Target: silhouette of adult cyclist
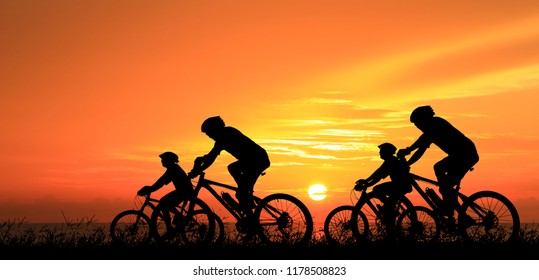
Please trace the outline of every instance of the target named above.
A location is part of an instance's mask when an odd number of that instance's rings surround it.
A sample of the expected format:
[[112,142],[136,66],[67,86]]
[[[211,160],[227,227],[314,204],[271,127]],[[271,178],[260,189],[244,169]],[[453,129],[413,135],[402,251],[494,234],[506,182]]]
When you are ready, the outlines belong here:
[[215,141],[214,146],[206,155],[196,158],[194,165],[193,172],[188,175],[191,177],[197,176],[199,172],[203,171],[213,164],[217,157],[224,150],[233,156],[238,160],[228,165],[228,170],[230,174],[234,179],[238,187],[236,194],[239,203],[245,216],[249,220],[252,216],[252,198],[255,184],[259,177],[270,165],[270,161],[266,150],[235,128],[230,126],[225,126],[224,122],[220,116],[216,116],[206,119],[202,124],[201,131]]
[[408,161],[409,166],[421,158],[430,145],[434,144],[448,155],[434,165],[434,171],[440,186],[439,190],[443,200],[443,209],[445,216],[453,217],[453,211],[457,205],[458,201],[457,193],[455,187],[480,159],[474,143],[455,127],[443,118],[436,116],[434,110],[429,105],[417,107],[411,114],[410,120],[423,134],[410,146],[404,149],[398,150],[402,155],[408,155],[415,150],[417,151],[412,155]]

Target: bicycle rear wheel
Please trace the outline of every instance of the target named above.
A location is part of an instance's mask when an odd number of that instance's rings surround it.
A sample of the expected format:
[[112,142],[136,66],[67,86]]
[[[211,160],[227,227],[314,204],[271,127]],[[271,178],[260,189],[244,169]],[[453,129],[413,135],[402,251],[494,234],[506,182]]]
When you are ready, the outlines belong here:
[[182,224],[175,225],[179,228],[182,238],[185,243],[189,245],[207,245],[220,238],[215,236],[215,225],[217,222],[214,217],[214,213],[211,211],[208,212],[208,209],[197,209],[199,210],[194,210],[192,214],[188,215]]
[[215,228],[213,237],[210,243],[216,245],[220,245],[224,242],[225,234],[225,229],[224,224],[222,220],[215,212],[211,212],[211,217],[215,225]]
[[490,191],[481,191],[471,195],[468,199],[465,200],[461,209],[459,212],[458,227],[464,239],[468,241],[489,243],[514,241],[518,239],[520,228],[520,222],[519,215],[515,207],[508,198],[496,192]]
[[[215,224],[210,207],[199,198],[188,203],[195,203],[194,207],[189,214],[189,204],[182,203],[176,206],[174,211],[165,207],[158,205],[151,215],[151,223],[152,235],[157,242],[162,243],[182,243],[190,245],[194,245],[207,244],[211,242],[215,229]],[[166,225],[165,211],[169,213],[170,219],[170,229]]]
[[352,220],[358,220],[361,212],[364,214],[368,222],[367,230],[361,230],[356,222],[352,224],[352,232],[356,240],[360,241],[364,240],[377,241],[395,237],[394,232],[396,226],[397,218],[401,215],[408,209],[412,209],[414,206],[408,198],[404,196],[397,202],[398,207],[392,218],[386,218],[382,213],[382,209],[384,209],[384,204],[387,199],[386,195],[374,192],[370,192],[365,199],[361,199],[356,204],[352,212]]
[[150,224],[150,220],[147,215],[137,210],[127,210],[118,214],[112,221],[110,227],[110,236],[113,242],[124,245],[137,245],[146,243],[150,241],[151,237]]
[[254,217],[257,224],[259,237],[262,241],[268,244],[279,245],[304,245],[308,243],[312,236],[313,230],[313,222],[312,217],[307,207],[298,199],[288,194],[279,193],[277,194],[272,194],[264,198],[257,206],[254,213]]
[[330,244],[343,246],[353,244],[357,241],[352,232],[352,223],[358,223],[356,225],[361,232],[365,232],[368,227],[368,222],[366,217],[363,213],[359,213],[357,221],[352,219],[352,212],[355,206],[349,205],[344,205],[336,208],[331,211],[326,218],[324,224],[324,232],[326,239]]
[[438,241],[440,234],[440,228],[438,219],[434,215],[432,210],[423,206],[416,206],[405,211],[397,220],[396,233],[397,238],[402,241],[417,242],[433,242]]

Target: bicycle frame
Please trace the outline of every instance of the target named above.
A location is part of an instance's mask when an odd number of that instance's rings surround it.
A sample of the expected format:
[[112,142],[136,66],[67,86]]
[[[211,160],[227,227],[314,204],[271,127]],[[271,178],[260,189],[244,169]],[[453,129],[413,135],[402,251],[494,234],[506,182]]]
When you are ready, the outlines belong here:
[[[151,228],[149,231],[143,229],[151,224],[149,213],[145,213],[148,206],[152,210],[152,216],[158,207],[159,201],[158,199],[151,198],[150,194],[144,195],[143,201],[140,200],[140,196],[135,196],[135,206],[142,202],[140,207],[123,211],[117,214],[112,220],[110,230],[111,237],[114,241],[123,242],[130,241],[132,237],[137,239],[141,238],[145,240],[144,242],[148,241],[151,237]],[[138,225],[142,226],[140,229]],[[130,239],[128,241],[124,238]],[[142,228],[142,231],[138,231]]]
[[[191,201],[196,203],[190,203],[188,208],[186,205],[192,200],[185,200],[180,203],[177,207],[171,208],[170,211],[177,215],[181,215],[190,218],[195,209],[194,208],[197,203],[196,199]],[[154,213],[158,207],[160,200],[151,197],[151,194],[145,195],[145,200],[139,210],[138,210],[140,214],[144,214],[145,207],[150,207]],[[164,217],[162,211],[159,211],[158,216],[162,218]],[[137,218],[137,224],[140,218],[141,217]],[[152,214],[146,216],[152,217]]]
[[418,175],[410,173],[410,175],[412,179],[411,184],[412,182],[412,186],[423,199],[430,207],[432,209],[436,212],[438,212],[438,205],[435,204],[431,198],[427,195],[426,190],[425,190],[419,185],[418,181],[424,182],[435,186],[439,186],[438,182]]
[[[232,186],[222,183],[210,180],[205,178],[205,173],[201,172],[196,186],[194,190],[193,198],[197,198],[201,189],[206,189],[226,210],[239,222],[242,218],[241,211],[238,209],[236,209],[227,202],[217,191],[213,186],[221,187],[222,188],[233,191],[234,193],[238,191],[238,187]],[[256,206],[263,199],[253,196],[253,200]]]
[[[243,220],[242,212],[241,209],[236,209],[227,202],[217,191],[213,186],[220,187],[237,193],[238,187],[232,186],[222,183],[211,180],[205,178],[205,172],[200,172],[198,183],[195,187],[193,197],[192,199],[197,199],[199,193],[202,188],[206,189],[227,211],[239,222]],[[261,222],[258,226],[264,226],[279,225],[279,210],[275,208],[270,205],[265,205],[264,207],[268,212],[275,220],[273,221],[269,221]],[[254,208],[256,209],[262,201],[262,198],[253,195],[252,200],[254,204]]]
[[[434,203],[432,199],[427,195],[425,190],[418,185],[418,181],[425,182],[432,185],[440,187],[437,181],[433,180],[414,174],[410,173],[412,179],[412,184],[413,188],[417,191],[424,200],[431,208],[437,216],[441,217],[439,210],[439,206]],[[459,205],[457,211],[458,214],[461,214],[461,207],[464,203],[464,202],[468,200],[468,196],[460,192],[460,181],[456,187],[455,191],[457,191],[458,198],[462,201]],[[470,208],[474,210],[474,212],[480,216],[487,215],[487,212],[476,204],[471,204]]]
[[[375,216],[375,217],[380,218],[384,217],[383,216],[381,209],[378,208],[382,205],[374,205],[373,200],[368,197],[368,195],[372,192],[368,192],[364,189],[361,193],[356,205],[361,204],[367,205]],[[399,209],[394,209],[398,212],[396,213],[397,215],[393,218],[397,218],[398,213],[402,213],[407,210],[406,205],[407,204],[411,202],[406,202],[409,200],[404,197],[402,201],[401,201],[397,204],[398,208]],[[373,187],[374,188],[375,187],[382,186],[386,184],[391,184],[391,182],[383,182],[385,183],[378,184]],[[363,213],[366,215],[369,213]],[[393,187],[391,186],[386,186],[389,187]],[[412,204],[408,205],[409,206]]]
[[[146,207],[150,207],[152,211],[155,211],[157,208],[160,201],[159,199],[152,198],[150,194],[146,195],[145,196],[145,200],[144,202],[138,211],[143,214]],[[184,207],[187,202],[188,201],[183,201],[181,206],[180,209],[182,209],[182,211],[180,212],[175,213],[177,214],[186,214],[185,207]],[[179,209],[178,208],[174,208],[177,209]],[[147,215],[150,216],[152,215]]]
[[139,210],[143,214],[146,207],[150,207],[152,210],[153,212],[157,207],[158,202],[159,204],[159,200],[151,197],[150,194],[146,195],[145,194],[145,199]]

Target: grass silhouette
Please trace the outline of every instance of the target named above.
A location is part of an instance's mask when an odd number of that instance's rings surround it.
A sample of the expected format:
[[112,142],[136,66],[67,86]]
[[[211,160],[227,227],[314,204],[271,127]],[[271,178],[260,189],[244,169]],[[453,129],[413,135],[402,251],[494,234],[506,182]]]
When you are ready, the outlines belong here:
[[474,244],[451,240],[445,240],[429,243],[401,243],[382,241],[365,242],[343,246],[330,245],[319,231],[314,233],[309,244],[295,247],[267,245],[255,239],[246,243],[232,231],[227,231],[221,244],[201,246],[190,246],[183,244],[163,244],[151,243],[133,246],[120,246],[110,240],[108,224],[99,223],[92,217],[85,217],[81,219],[69,219],[64,216],[65,223],[58,225],[48,225],[34,226],[25,219],[11,219],[0,222],[0,259],[8,260],[53,259],[61,260],[66,259],[97,259],[102,260],[125,259],[183,259],[202,260],[206,259],[265,260],[309,259],[377,260],[436,260],[457,259],[461,260],[482,259],[515,260],[522,259],[539,259],[539,232],[533,224],[521,227],[519,240],[510,243],[496,244]]

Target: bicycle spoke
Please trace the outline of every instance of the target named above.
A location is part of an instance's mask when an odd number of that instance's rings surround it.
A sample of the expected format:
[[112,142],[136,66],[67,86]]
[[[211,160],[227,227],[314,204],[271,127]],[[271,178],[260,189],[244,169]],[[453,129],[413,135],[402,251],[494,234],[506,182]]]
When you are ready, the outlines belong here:
[[[345,245],[352,244],[356,242],[353,232],[353,228],[355,221],[352,220],[352,214],[354,207],[350,205],[348,206],[340,206],[331,211],[328,215],[324,223],[324,231],[326,238],[329,243],[339,245]],[[358,220],[358,229],[362,234],[368,225],[366,219],[362,213],[358,218],[361,222],[360,224]]]
[[112,241],[125,245],[134,245],[148,242],[151,236],[150,231],[149,222],[149,218],[140,212],[135,210],[128,210],[119,214],[115,217],[111,223],[110,233]]
[[518,237],[518,231],[520,224],[518,214],[516,210],[509,200],[502,195],[491,191],[482,191],[471,196],[467,204],[463,206],[464,210],[462,216],[459,216],[459,225],[465,237],[473,241],[480,242],[505,242]]
[[210,216],[206,211],[202,210],[195,210],[188,222],[181,225],[182,236],[187,243],[192,244],[203,244],[208,243],[213,240],[214,228],[212,229],[211,223],[215,223]]
[[261,237],[267,242],[281,244],[293,244],[303,242],[309,239],[312,232],[312,222],[310,214],[304,205],[296,199],[288,195],[282,194],[276,194],[269,196],[261,202],[256,211],[257,220]]

